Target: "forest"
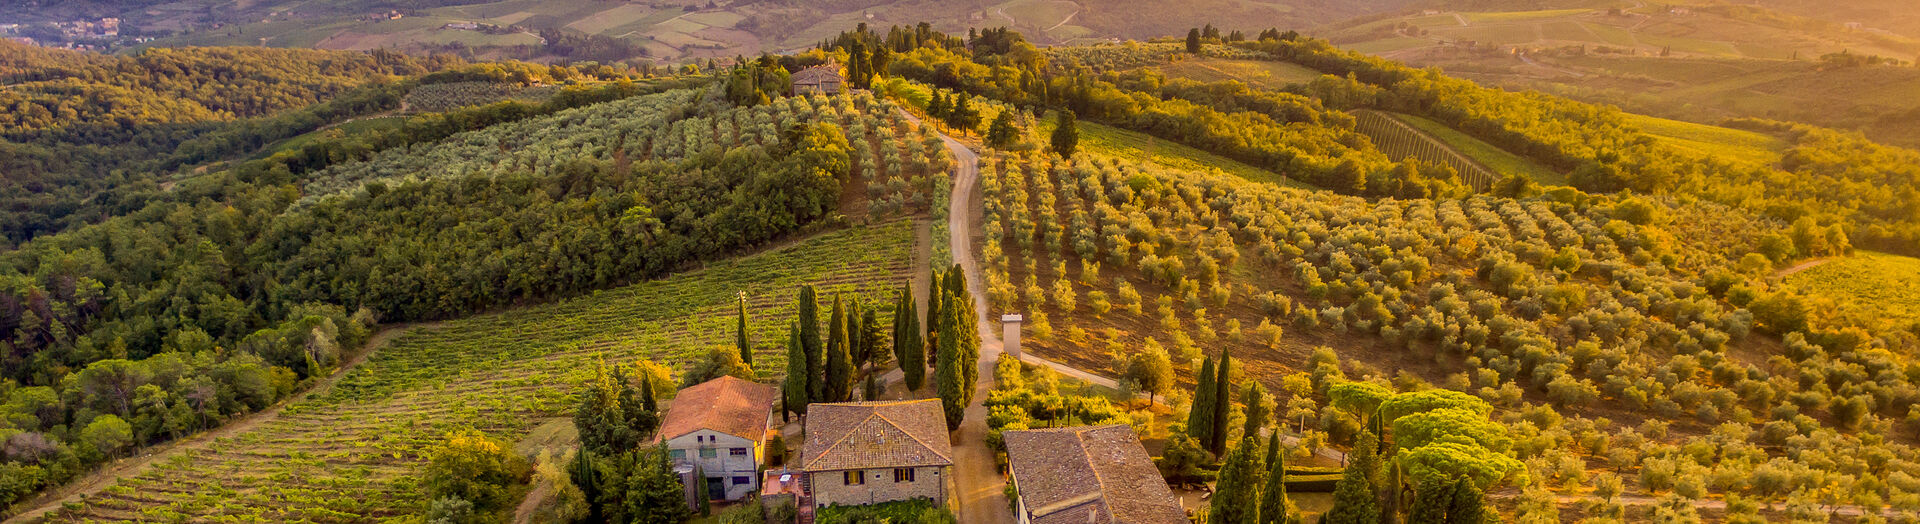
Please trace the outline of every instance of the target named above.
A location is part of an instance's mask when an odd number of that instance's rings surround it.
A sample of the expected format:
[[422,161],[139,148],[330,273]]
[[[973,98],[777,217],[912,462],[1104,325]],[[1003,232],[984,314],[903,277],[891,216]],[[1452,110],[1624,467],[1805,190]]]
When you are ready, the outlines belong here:
[[[858,151],[871,156],[871,146],[852,147],[834,105],[818,111],[806,100],[734,110],[713,87],[639,96],[647,87],[624,82],[563,92],[539,107],[512,101],[412,119],[398,130],[369,137],[341,136],[195,178],[133,212],[30,240],[0,256],[0,344],[9,450],[7,500],[62,481],[128,449],[212,426],[285,397],[303,381],[327,372],[379,322],[441,318],[648,278],[798,230],[835,210]],[[483,140],[526,144],[528,156],[446,169],[443,176],[363,179],[340,173],[347,165],[370,173],[393,172],[407,158],[444,158],[426,145],[454,134],[447,147]],[[624,121],[638,132],[612,144],[591,144],[606,121]],[[295,181],[304,179],[313,193],[304,199]],[[325,182],[355,180],[352,191]],[[390,148],[407,149],[405,154],[375,155]]]

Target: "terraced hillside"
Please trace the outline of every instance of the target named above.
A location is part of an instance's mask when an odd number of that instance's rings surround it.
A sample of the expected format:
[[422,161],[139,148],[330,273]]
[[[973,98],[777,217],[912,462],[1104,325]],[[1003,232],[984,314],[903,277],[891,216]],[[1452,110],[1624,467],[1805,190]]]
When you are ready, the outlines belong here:
[[422,451],[453,428],[475,427],[511,442],[526,436],[542,419],[567,415],[572,408],[570,394],[600,362],[621,363],[646,359],[678,369],[711,345],[731,345],[734,305],[739,294],[747,296],[751,328],[759,345],[754,364],[764,378],[782,371],[785,353],[778,345],[794,312],[796,286],[814,283],[825,297],[840,292],[874,304],[887,304],[912,269],[912,221],[901,220],[822,234],[758,254],[712,264],[703,269],[570,300],[425,326],[397,339],[344,376],[335,387],[287,408],[280,417],[244,434],[191,447],[81,503],[69,504],[43,522],[136,521],[309,522],[335,523],[370,522],[417,511],[414,469],[423,462]]

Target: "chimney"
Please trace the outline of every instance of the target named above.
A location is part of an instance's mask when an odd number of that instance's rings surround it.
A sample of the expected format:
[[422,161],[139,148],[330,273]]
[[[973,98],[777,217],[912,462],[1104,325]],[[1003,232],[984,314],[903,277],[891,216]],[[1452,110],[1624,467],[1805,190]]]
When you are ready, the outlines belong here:
[[1003,330],[1003,348],[1005,352],[1017,359],[1021,358],[1020,347],[1020,334],[1023,317],[1018,314],[1008,314],[1002,316]]

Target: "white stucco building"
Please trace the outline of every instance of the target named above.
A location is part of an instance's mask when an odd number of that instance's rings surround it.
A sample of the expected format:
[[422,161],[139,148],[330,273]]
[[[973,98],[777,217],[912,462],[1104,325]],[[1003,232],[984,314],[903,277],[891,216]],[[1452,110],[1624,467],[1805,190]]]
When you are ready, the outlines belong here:
[[704,478],[704,488],[711,500],[738,500],[758,491],[760,478],[759,467],[765,458],[765,444],[769,434],[773,404],[779,394],[774,387],[728,376],[716,379],[681,390],[669,405],[655,441],[665,441],[674,464],[695,467]]

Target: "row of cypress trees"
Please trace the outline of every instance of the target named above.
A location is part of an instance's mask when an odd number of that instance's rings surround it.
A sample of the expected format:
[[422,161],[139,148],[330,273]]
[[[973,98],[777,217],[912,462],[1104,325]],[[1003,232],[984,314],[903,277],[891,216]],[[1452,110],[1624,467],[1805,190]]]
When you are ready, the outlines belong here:
[[[980,341],[972,296],[967,292],[964,273],[957,264],[947,271],[934,272],[926,325],[922,328],[912,288],[903,286],[896,299],[891,327],[892,357],[900,364],[906,386],[913,391],[925,386],[927,369],[931,365],[950,429],[957,427],[973,397],[977,382]],[[787,374],[783,387],[783,419],[806,412],[806,405],[815,402],[840,402],[853,400],[854,376],[869,363],[885,358],[880,352],[883,343],[877,310],[862,308],[857,300],[846,302],[835,296],[824,341],[820,335],[819,298],[813,285],[800,287],[797,317],[789,326]],[[738,311],[736,344],[743,360],[751,364],[751,343],[747,336],[744,300]],[[870,374],[866,398],[876,396],[877,385]],[[928,347],[936,350],[929,363]]]

